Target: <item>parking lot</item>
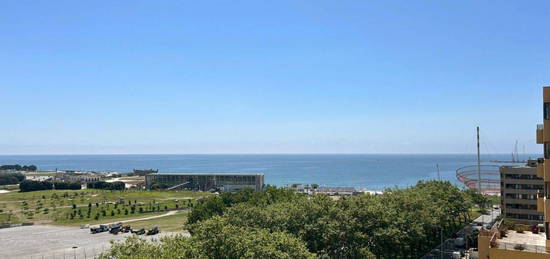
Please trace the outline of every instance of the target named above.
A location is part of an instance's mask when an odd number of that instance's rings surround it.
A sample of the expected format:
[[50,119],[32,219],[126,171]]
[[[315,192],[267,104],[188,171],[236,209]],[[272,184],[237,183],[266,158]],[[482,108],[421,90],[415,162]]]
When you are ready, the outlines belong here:
[[[0,258],[94,258],[94,256],[106,250],[110,247],[110,240],[121,240],[133,234],[127,233],[123,233],[116,235],[105,232],[91,235],[89,229],[82,229],[74,227],[69,227],[42,225],[29,226],[0,229]],[[163,236],[174,234],[175,233],[162,233],[152,236],[141,236],[150,240],[157,239]]]

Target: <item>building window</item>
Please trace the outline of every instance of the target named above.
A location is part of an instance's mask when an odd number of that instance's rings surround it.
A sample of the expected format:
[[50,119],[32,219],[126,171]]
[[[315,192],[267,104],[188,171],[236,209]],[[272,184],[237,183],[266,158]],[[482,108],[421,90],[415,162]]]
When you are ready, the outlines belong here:
[[531,184],[506,184],[505,187],[507,189],[518,189],[535,190],[543,190],[544,186],[543,185]]
[[544,120],[550,120],[550,102],[545,102],[544,105]]
[[537,175],[521,174],[504,174],[504,178],[507,179],[515,179],[532,180],[537,180],[542,179],[535,176]]
[[548,143],[544,143],[544,153],[545,159],[550,159],[550,145]]

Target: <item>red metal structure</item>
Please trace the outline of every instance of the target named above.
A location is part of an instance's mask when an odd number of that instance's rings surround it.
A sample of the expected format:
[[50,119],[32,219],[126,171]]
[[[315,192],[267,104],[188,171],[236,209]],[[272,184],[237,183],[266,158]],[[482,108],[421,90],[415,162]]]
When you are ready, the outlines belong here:
[[481,193],[489,195],[500,195],[500,176],[499,165],[474,165],[470,166],[465,166],[460,168],[456,170],[456,176],[458,180],[464,184],[468,188],[477,190]]

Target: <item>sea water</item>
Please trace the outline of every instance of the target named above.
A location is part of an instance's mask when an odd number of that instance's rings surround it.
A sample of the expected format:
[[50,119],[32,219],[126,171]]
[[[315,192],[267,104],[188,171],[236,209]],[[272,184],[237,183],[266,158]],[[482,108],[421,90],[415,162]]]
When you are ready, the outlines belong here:
[[[405,187],[413,185],[420,180],[438,179],[437,163],[439,166],[441,179],[450,181],[461,186],[455,175],[455,170],[461,167],[476,164],[476,155],[470,154],[339,154],[247,155],[6,155],[0,156],[0,164],[16,164],[27,165],[34,164],[41,170],[84,170],[126,172],[130,172],[134,169],[157,169],[161,172],[221,172],[264,173],[266,184],[283,186],[295,183],[310,184],[318,184],[324,186],[348,186],[373,190],[382,190],[389,187]],[[510,155],[488,155],[482,157],[484,164],[498,164],[489,160],[510,160]],[[531,154],[519,158],[523,159],[539,157],[541,155]]]

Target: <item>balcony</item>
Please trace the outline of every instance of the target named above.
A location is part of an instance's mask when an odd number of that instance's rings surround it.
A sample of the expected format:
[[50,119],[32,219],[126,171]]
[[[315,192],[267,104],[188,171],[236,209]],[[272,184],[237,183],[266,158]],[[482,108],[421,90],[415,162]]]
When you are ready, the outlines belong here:
[[544,127],[543,124],[537,124],[536,137],[536,143],[538,144],[542,144],[544,143],[544,139],[543,135],[544,131]]
[[536,169],[536,176],[540,178],[544,178],[544,163],[538,163]]

